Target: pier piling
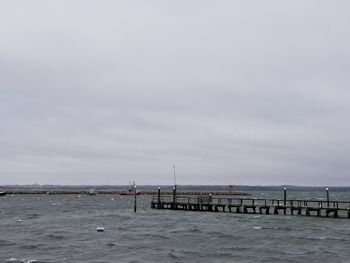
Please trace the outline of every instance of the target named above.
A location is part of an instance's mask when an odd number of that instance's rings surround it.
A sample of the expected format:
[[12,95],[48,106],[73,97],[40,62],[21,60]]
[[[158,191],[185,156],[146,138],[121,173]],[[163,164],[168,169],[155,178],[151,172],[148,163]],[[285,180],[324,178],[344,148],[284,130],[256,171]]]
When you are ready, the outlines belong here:
[[173,205],[175,209],[176,206],[176,187],[174,187],[173,190]]
[[134,185],[134,211],[136,214],[137,206],[137,196],[136,185]]
[[161,203],[161,198],[160,191],[160,187],[158,187],[158,209],[160,209]]

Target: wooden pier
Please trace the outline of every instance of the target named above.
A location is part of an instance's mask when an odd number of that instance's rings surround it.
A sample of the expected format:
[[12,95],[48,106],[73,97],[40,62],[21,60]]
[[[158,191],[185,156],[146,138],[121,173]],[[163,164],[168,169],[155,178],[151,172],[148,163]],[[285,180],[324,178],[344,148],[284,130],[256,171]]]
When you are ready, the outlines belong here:
[[196,197],[190,196],[176,196],[162,195],[158,194],[157,196],[153,196],[151,207],[154,209],[163,209],[180,210],[195,211],[220,212],[254,214],[272,214],[276,215],[280,214],[287,215],[311,216],[326,217],[332,217],[336,218],[341,217],[346,218],[350,218],[350,201],[297,200],[287,200],[248,198],[226,197],[200,196]]

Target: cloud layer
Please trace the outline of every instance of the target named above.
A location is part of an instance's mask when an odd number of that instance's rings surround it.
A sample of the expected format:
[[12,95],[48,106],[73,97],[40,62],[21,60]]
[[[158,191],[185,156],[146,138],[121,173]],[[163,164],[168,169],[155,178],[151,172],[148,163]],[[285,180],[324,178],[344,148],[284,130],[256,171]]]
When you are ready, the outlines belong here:
[[329,2],[325,1],[206,1],[73,1],[9,1],[0,9],[0,119],[0,184],[50,183],[55,184],[125,184],[130,180],[135,180],[140,184],[172,184],[172,165],[176,164],[178,184],[255,184],[349,185],[350,127],[349,121],[350,105],[350,40],[348,32],[350,25],[348,1]]

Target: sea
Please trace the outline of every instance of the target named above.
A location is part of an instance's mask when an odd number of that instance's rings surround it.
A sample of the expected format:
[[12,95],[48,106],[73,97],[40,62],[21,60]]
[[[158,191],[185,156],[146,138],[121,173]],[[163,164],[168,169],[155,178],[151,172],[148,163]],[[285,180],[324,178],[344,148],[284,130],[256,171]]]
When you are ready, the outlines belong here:
[[[38,262],[128,262],[132,263],[157,262],[325,262],[350,262],[350,218],[325,218],[300,216],[247,214],[161,210],[151,209],[151,196],[137,196],[137,211],[134,213],[134,197],[109,194],[98,194],[94,196],[73,194],[67,195],[32,195],[17,194],[0,197],[0,262]],[[289,198],[307,198],[321,200],[325,198],[324,192],[318,191],[307,192],[297,191],[288,193]],[[281,192],[273,191],[250,191],[252,198],[282,198]],[[350,192],[330,193],[333,200],[350,200]],[[99,233],[98,228],[105,230]]]

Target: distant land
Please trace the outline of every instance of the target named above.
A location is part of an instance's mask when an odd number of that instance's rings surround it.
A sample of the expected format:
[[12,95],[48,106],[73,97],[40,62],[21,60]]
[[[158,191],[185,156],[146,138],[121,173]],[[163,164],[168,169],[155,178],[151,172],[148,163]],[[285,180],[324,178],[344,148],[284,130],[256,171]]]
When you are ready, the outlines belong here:
[[[240,191],[244,192],[251,191],[280,191],[285,187],[291,191],[304,191],[308,192],[313,191],[324,191],[326,187],[314,186],[295,186],[291,185],[269,186],[265,186],[233,185],[231,187],[227,185],[177,185],[177,191],[212,191],[219,192]],[[69,192],[80,191],[84,191],[90,189],[94,189],[101,192],[106,191],[110,191],[121,192],[130,189],[130,185],[44,185],[35,184],[31,185],[0,185],[0,191],[36,191],[60,191],[60,190]],[[158,185],[137,185],[137,190],[144,192],[153,192],[157,191]],[[350,186],[333,186],[328,188],[334,192],[350,192]],[[171,191],[174,185],[160,185],[161,191]]]

